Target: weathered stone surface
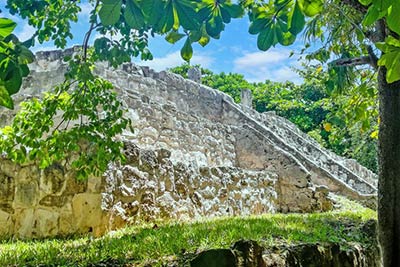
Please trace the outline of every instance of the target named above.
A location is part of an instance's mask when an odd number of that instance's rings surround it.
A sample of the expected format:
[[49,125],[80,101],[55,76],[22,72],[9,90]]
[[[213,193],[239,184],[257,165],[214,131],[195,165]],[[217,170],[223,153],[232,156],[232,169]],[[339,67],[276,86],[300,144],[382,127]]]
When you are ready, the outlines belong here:
[[59,232],[59,226],[58,222],[59,218],[59,214],[56,212],[50,209],[49,210],[45,209],[37,209],[34,213],[34,221],[33,228],[35,232],[34,233],[35,236],[45,237],[54,236],[58,234]]
[[98,234],[102,232],[106,225],[101,225],[104,223],[103,218],[104,214],[101,208],[102,198],[101,194],[83,193],[74,196],[72,200],[72,211],[74,218],[74,224],[76,224],[78,229],[83,232],[92,232]]
[[201,69],[198,67],[193,67],[188,70],[188,78],[193,81],[197,83],[201,83],[201,75],[202,77]]
[[13,233],[14,228],[13,230],[14,223],[13,223],[11,214],[4,211],[0,210],[0,237],[6,237]]
[[33,181],[25,181],[16,185],[15,193],[14,206],[15,207],[32,207],[36,205],[38,200],[39,194],[39,190],[37,182]]
[[257,242],[250,240],[241,240],[232,245],[232,250],[233,250],[238,262],[237,266],[240,267],[266,267],[266,265],[263,259],[262,254],[264,249]]
[[252,108],[252,100],[253,102],[252,95],[252,91],[248,89],[242,89],[241,92],[241,103],[242,107],[250,109]]
[[2,175],[0,175],[0,203],[11,202],[13,201],[14,197],[14,189],[15,191],[14,179],[4,174]]
[[[304,212],[329,210],[333,206],[327,194],[332,191],[374,206],[376,190],[373,175],[352,161],[348,161],[324,150],[290,123],[270,113],[260,114],[248,108],[242,108],[234,103],[231,97],[202,85],[167,72],[157,72],[128,63],[117,69],[111,69],[104,63],[97,63],[96,73],[112,82],[135,128],[133,132],[126,130],[119,138],[125,142],[124,150],[127,160],[124,165],[111,164],[103,177],[91,177],[88,181],[78,182],[71,171],[58,164],[41,171],[33,162],[20,167],[6,160],[0,161],[0,207],[6,222],[9,215],[14,225],[11,229],[11,235],[22,237],[38,237],[56,234],[71,234],[91,231],[97,234],[143,220],[166,219],[179,219],[186,220],[205,216],[242,215],[281,211],[286,212]],[[46,90],[61,82],[67,66],[61,59],[61,51],[38,53],[37,61],[31,65],[31,75],[25,79],[23,90],[14,96],[17,103],[27,97],[40,96],[42,88]],[[13,117],[13,111],[3,111],[0,119],[4,124]],[[36,218],[44,218],[48,223],[35,225]],[[76,53],[75,48],[64,53]],[[317,187],[313,184],[326,186],[327,188]]]
[[250,240],[241,240],[232,245],[232,249],[214,249],[202,252],[192,257],[190,262],[190,266],[203,267],[207,266],[254,267],[376,267],[381,266],[380,263],[379,251],[376,244],[362,245],[354,243],[350,244],[346,244],[345,248],[336,243],[312,244],[291,244],[293,245],[283,244],[278,246],[266,247],[260,246],[257,242]]

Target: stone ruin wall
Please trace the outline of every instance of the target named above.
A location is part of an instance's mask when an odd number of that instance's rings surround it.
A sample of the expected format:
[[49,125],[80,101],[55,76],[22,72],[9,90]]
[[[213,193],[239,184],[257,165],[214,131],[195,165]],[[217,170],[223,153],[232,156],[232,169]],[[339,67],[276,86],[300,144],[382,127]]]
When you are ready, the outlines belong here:
[[[109,169],[102,177],[91,177],[85,182],[76,181],[71,171],[57,164],[45,170],[39,170],[35,164],[18,166],[6,160],[0,161],[0,235],[29,238],[92,232],[96,235],[142,220],[171,219],[183,220],[214,216],[261,214],[268,212],[309,212],[332,209],[332,204],[327,197],[329,188],[314,186],[311,180],[312,170],[296,157],[274,141],[274,136],[268,136],[254,116],[247,115],[253,111],[243,111],[225,94],[167,72],[156,73],[148,68],[127,64],[116,70],[109,68],[104,64],[98,64],[96,72],[114,84],[134,124],[135,132],[125,131],[120,138],[125,142],[125,150],[128,160],[125,165],[110,164]],[[24,99],[39,96],[41,92],[62,81],[66,66],[62,61],[62,51],[37,53],[37,62],[31,65],[31,75],[24,81],[24,87],[15,98],[17,102]],[[12,112],[2,112],[1,119],[3,124],[12,118]]]

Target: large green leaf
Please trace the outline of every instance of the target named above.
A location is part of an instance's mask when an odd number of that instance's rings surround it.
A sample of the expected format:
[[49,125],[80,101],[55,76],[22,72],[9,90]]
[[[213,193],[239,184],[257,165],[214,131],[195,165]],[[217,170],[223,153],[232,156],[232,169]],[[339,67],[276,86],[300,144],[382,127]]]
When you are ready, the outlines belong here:
[[181,50],[181,56],[185,61],[189,62],[192,57],[193,53],[192,45],[191,44],[189,36],[186,40],[184,45]]
[[370,26],[374,23],[379,19],[380,13],[378,9],[373,5],[371,5],[368,9],[366,14],[362,22],[363,25],[366,26]]
[[315,16],[323,10],[324,2],[323,0],[298,0],[299,6],[305,15],[311,17]]
[[391,5],[397,1],[397,5],[400,3],[396,0],[372,0],[373,5],[380,11],[386,11]]
[[121,14],[122,0],[102,0],[102,6],[99,12],[99,16],[101,21],[104,26],[108,26],[113,25],[118,22],[119,19]]
[[12,72],[10,78],[4,81],[4,83],[5,87],[9,94],[10,95],[14,94],[18,92],[22,84],[22,76],[19,67],[16,67]]
[[232,18],[237,18],[241,17],[244,13],[244,12],[243,8],[239,5],[228,3],[227,2],[224,6],[224,7],[229,13]]
[[400,3],[398,4],[394,4],[390,9],[389,7],[388,13],[386,17],[386,21],[390,29],[400,35],[400,18],[399,20],[400,12]]
[[263,17],[262,18],[258,18],[252,21],[251,25],[250,23],[249,32],[251,34],[257,34],[261,32],[271,21],[269,18]]
[[257,45],[260,50],[264,51],[268,50],[271,46],[275,44],[275,39],[276,39],[274,26],[270,24],[267,28],[260,32],[257,39]]
[[294,43],[296,39],[296,36],[292,34],[289,32],[283,32],[280,40],[278,40],[280,44],[285,45],[283,46],[288,46]]
[[296,35],[302,31],[304,27],[305,23],[305,19],[304,15],[301,11],[298,1],[296,1],[291,18],[290,22],[290,26],[289,31],[294,35]]
[[14,107],[13,101],[4,85],[0,83],[0,106],[2,106],[6,107],[10,109],[13,109]]
[[125,20],[130,27],[134,29],[141,29],[144,25],[144,18],[143,14],[141,10],[137,5],[137,3],[133,0],[127,0],[124,15]]
[[400,48],[396,47],[394,47],[391,51],[387,53],[382,55],[378,62],[379,67],[380,66],[385,66],[387,70],[386,75],[386,79],[388,83],[391,83],[400,80]]
[[184,29],[189,30],[195,30],[199,28],[199,24],[197,20],[196,21],[197,15],[195,9],[195,7],[191,1],[185,0],[174,0],[174,8],[176,12],[179,19],[179,23]]
[[145,1],[141,1],[140,4],[144,15],[147,19],[148,23],[152,25],[155,25],[164,14],[165,13],[164,8],[164,2],[161,0],[147,0]]
[[220,9],[220,13],[223,21],[225,23],[230,23],[231,21],[231,17],[230,13],[224,8],[222,7],[218,8]]
[[369,6],[367,5],[371,4],[372,0],[359,0],[359,1],[362,5]]
[[207,33],[205,25],[203,25],[201,29],[201,33],[202,35],[198,42],[200,45],[204,47],[205,46],[209,43],[210,39],[209,35]]
[[174,44],[185,36],[186,36],[185,34],[181,34],[181,33],[175,31],[171,31],[165,38],[169,43]]
[[169,32],[172,28],[174,24],[174,15],[172,1],[170,0],[171,1],[167,2],[164,8],[164,16],[161,16],[156,26],[156,29],[162,33],[164,33]]
[[208,34],[209,35],[214,38],[218,38],[221,32],[224,28],[224,24],[223,24],[221,16],[217,16],[214,16],[206,22],[206,30]]
[[189,36],[192,43],[197,42],[201,39],[202,35],[202,31],[201,29],[199,30],[194,30],[190,31]]
[[35,60],[35,56],[34,55],[29,49],[22,45],[18,46],[18,47],[20,50],[19,56],[18,58],[19,64],[27,64],[31,63]]
[[1,37],[5,37],[11,34],[12,32],[15,28],[17,24],[13,21],[11,19],[5,18],[0,18],[0,35]]
[[203,35],[205,36],[202,36],[198,42],[202,47],[204,47],[209,43],[210,39],[211,38],[207,35]]

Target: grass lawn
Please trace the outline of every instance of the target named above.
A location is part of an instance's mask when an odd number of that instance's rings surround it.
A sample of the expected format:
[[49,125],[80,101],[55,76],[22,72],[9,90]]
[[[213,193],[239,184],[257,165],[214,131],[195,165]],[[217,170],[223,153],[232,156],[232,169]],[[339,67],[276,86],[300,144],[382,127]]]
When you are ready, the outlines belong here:
[[51,239],[27,241],[17,240],[4,240],[0,242],[0,266],[84,266],[97,265],[101,267],[101,263],[113,263],[117,266],[123,265],[130,266],[145,266],[149,263],[153,266],[162,266],[162,263],[174,260],[184,255],[212,248],[228,248],[233,243],[241,239],[250,239],[255,240],[266,246],[284,243],[295,243],[336,242],[345,245],[350,242],[367,243],[370,239],[358,226],[371,219],[376,219],[376,212],[362,207],[354,203],[350,203],[343,200],[342,209],[334,212],[306,214],[269,214],[261,216],[239,217],[229,217],[197,221],[189,223],[179,222],[160,222],[146,223],[112,232],[100,238],[93,239],[89,236],[63,239]]

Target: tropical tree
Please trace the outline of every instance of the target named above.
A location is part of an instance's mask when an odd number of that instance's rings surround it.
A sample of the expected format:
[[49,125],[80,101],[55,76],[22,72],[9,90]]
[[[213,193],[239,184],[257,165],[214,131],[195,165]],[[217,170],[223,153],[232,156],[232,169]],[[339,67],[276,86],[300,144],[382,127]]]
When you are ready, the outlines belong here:
[[[71,135],[82,141],[80,146],[93,151],[93,157],[97,149],[105,155],[118,152],[118,147],[111,146],[113,135],[120,133],[129,122],[123,121],[121,108],[113,94],[108,92],[111,85],[91,73],[95,60],[107,60],[115,66],[139,54],[143,59],[152,59],[147,47],[149,35],[159,34],[166,35],[166,40],[171,43],[186,38],[180,54],[188,62],[193,54],[192,42],[205,46],[211,39],[218,39],[225,26],[234,18],[242,17],[246,12],[250,21],[249,33],[257,35],[257,46],[264,51],[277,44],[291,45],[307,23],[307,37],[324,39],[325,46],[313,55],[327,61],[332,53],[341,56],[331,64],[331,73],[335,81],[331,85],[343,88],[358,71],[352,67],[367,64],[377,71],[377,78],[379,101],[379,203],[378,208],[380,244],[382,249],[384,266],[400,266],[400,211],[397,207],[400,197],[400,138],[400,89],[400,24],[397,17],[400,12],[400,2],[388,0],[241,0],[236,4],[227,0],[89,0],[93,7],[89,21],[89,28],[84,38],[82,54],[70,59],[71,71],[67,76],[66,82],[41,101],[36,100],[22,108],[23,112],[40,114],[41,118],[20,116],[19,122],[3,130],[1,149],[14,159],[21,161],[42,156],[41,164],[43,168],[65,156],[60,150],[66,148],[71,152],[79,153],[79,147],[70,145]],[[0,104],[12,108],[11,95],[19,89],[22,77],[29,74],[25,64],[32,60],[32,55],[27,48],[35,42],[54,40],[55,46],[64,47],[67,39],[72,37],[69,21],[76,21],[79,10],[79,0],[7,0],[7,7],[12,14],[17,14],[37,29],[34,36],[22,45],[12,33],[15,24],[11,20],[4,18],[0,21]],[[101,158],[86,158],[81,155],[73,164],[84,178],[91,171],[100,172],[106,167]],[[58,113],[53,110],[62,110],[62,121],[66,126],[52,125],[52,118]],[[94,30],[103,35],[96,39],[93,48],[89,48],[88,43]],[[111,133],[103,130],[106,121],[113,125]],[[64,147],[54,146],[60,139]],[[85,161],[91,162],[89,168],[83,167]],[[102,137],[105,143],[98,143],[98,137]],[[121,158],[113,155],[106,160]],[[28,129],[37,126],[36,133]],[[120,36],[118,40],[106,36]],[[68,126],[70,121],[74,122],[72,129]],[[100,111],[107,111],[99,117]],[[110,102],[101,101],[110,98]],[[37,149],[42,146],[46,149]]]

